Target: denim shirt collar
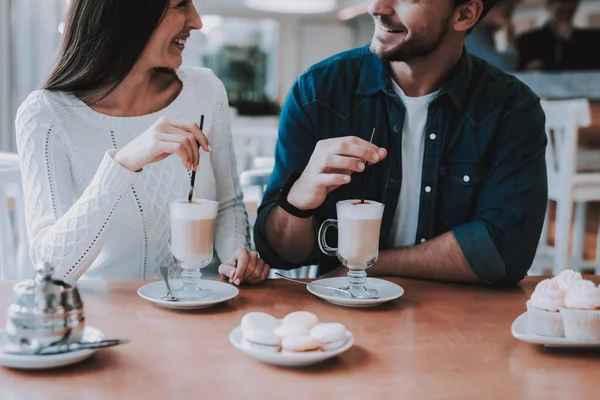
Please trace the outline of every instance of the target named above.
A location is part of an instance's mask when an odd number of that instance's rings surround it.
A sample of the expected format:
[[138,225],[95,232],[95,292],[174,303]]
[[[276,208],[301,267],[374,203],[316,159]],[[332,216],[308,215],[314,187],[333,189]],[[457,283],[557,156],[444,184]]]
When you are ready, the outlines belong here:
[[[369,52],[364,58],[356,91],[356,95],[369,96],[379,92],[383,92],[389,96],[395,96],[394,92],[391,86],[389,67],[386,65],[376,56]],[[441,89],[439,94],[444,94],[449,96],[455,104],[458,109],[462,111],[465,104],[468,85],[471,77],[471,58],[464,47],[463,52],[457,64],[453,67]]]

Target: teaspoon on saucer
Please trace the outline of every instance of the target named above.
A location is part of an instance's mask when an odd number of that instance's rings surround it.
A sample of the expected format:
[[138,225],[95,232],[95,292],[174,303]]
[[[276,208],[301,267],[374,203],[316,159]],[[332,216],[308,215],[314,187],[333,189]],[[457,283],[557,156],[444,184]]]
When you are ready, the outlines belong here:
[[[357,297],[349,291],[344,289],[333,287],[317,284],[310,282],[306,282],[299,280],[293,279],[285,276],[279,273],[275,272],[274,274],[282,279],[297,283],[300,283],[304,285],[326,289],[344,293],[354,299],[358,298]],[[375,299],[379,297],[371,297]]]
[[164,266],[160,266],[160,271],[167,288],[167,294],[161,298],[165,301],[170,301],[174,302],[179,301],[179,298],[175,297],[172,293],[168,279],[168,268]]

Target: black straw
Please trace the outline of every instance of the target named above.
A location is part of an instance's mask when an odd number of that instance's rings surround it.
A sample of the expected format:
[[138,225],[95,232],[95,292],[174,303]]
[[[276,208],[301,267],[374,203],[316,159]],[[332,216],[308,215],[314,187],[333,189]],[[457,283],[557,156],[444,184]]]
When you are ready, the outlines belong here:
[[[196,172],[197,171],[193,170],[191,176],[191,186],[188,197],[188,202],[191,203],[193,198],[194,187],[195,185]],[[199,127],[201,131],[203,129],[204,119],[204,115],[201,115],[201,116]],[[198,141],[198,147],[200,147],[200,143]]]
[[[367,169],[370,163],[366,162],[365,163],[365,169],[363,173],[362,185],[361,192],[361,204],[365,204],[365,190],[367,182]],[[373,140],[376,130],[376,128],[374,128],[370,139],[370,143],[372,144]]]

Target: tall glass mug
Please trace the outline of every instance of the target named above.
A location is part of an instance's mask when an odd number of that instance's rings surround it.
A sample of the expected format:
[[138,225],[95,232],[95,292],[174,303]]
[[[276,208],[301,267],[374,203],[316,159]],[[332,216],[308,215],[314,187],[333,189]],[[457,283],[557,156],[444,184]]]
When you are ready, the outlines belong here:
[[180,262],[182,269],[182,288],[175,294],[181,299],[196,299],[208,297],[212,294],[210,290],[200,288],[201,275],[201,269],[209,265],[213,257],[215,229],[216,219],[220,203],[214,201],[202,199],[194,199],[191,203],[186,200],[170,202],[170,219],[171,223],[170,240],[170,249],[175,259]]
[[[345,288],[358,298],[366,298],[378,295],[377,291],[367,287],[366,276],[366,269],[372,266],[378,260],[379,243],[381,223],[385,205],[374,201],[367,200],[362,205],[360,200],[346,200],[336,203],[337,214],[338,220],[330,219],[324,222],[319,231],[319,245],[322,252],[330,256],[336,256],[343,265],[349,268],[348,279],[349,287]],[[338,248],[331,248],[326,241],[326,233],[331,226],[338,228]]]

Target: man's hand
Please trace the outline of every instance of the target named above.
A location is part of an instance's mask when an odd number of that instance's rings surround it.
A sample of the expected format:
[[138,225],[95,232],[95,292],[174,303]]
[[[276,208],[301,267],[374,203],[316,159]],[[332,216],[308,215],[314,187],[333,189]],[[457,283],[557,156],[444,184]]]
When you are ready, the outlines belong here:
[[355,172],[362,172],[366,167],[365,162],[375,164],[383,160],[387,155],[387,151],[357,137],[345,137],[323,140],[318,142],[307,166],[300,177],[291,188],[287,198],[288,202],[297,208],[304,210],[316,209],[325,201],[327,194],[343,185],[348,184],[351,180],[351,175]]

